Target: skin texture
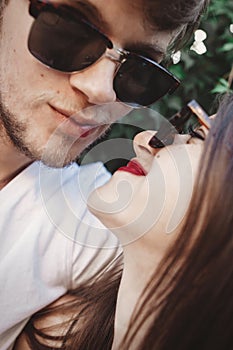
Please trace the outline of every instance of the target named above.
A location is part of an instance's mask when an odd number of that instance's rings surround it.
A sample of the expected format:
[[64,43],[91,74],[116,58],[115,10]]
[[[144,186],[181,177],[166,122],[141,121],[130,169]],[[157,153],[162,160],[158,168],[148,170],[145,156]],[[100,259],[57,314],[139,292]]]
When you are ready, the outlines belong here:
[[[160,149],[154,149],[147,144],[155,132],[147,131],[137,135],[134,140],[134,147],[136,155],[135,159],[145,170],[146,176],[139,176],[123,171],[117,171],[107,184],[96,190],[90,195],[88,205],[93,214],[97,216],[101,222],[113,231],[118,237],[123,246],[124,266],[123,274],[118,295],[118,303],[115,324],[115,339],[113,348],[117,349],[129,324],[130,317],[135,307],[136,303],[151,275],[169,247],[181,232],[182,223],[188,208],[204,144],[202,140],[186,135],[176,135],[173,145]],[[203,126],[199,132],[207,135],[207,131]]]
[[[2,34],[0,46],[1,51],[0,70],[1,92],[0,96],[2,121],[0,125],[1,138],[0,143],[2,152],[0,157],[1,169],[0,179],[10,179],[25,166],[33,160],[42,159],[46,164],[59,167],[63,166],[76,159],[77,155],[104,132],[113,121],[128,112],[130,108],[121,106],[117,113],[104,114],[96,112],[96,106],[116,102],[116,97],[112,85],[116,64],[105,56],[95,64],[84,71],[73,74],[67,74],[50,69],[38,62],[29,52],[27,48],[27,38],[33,19],[28,13],[28,1],[11,0],[4,10],[1,30]],[[122,0],[117,2],[111,0],[107,2],[103,0],[91,0],[87,11],[83,5],[81,10],[89,15],[90,21],[96,25],[119,47],[127,47],[144,45],[157,48],[153,53],[154,59],[160,60],[172,37],[172,32],[160,32],[145,28],[141,13],[137,8],[132,7],[132,15],[128,16],[129,4]],[[88,137],[79,138],[89,124],[97,127]],[[67,110],[71,116],[75,115],[74,120],[53,109]],[[92,15],[89,8],[95,7],[102,19],[96,19],[96,15]],[[80,112],[88,108],[88,112]],[[145,56],[147,54],[144,47]]]

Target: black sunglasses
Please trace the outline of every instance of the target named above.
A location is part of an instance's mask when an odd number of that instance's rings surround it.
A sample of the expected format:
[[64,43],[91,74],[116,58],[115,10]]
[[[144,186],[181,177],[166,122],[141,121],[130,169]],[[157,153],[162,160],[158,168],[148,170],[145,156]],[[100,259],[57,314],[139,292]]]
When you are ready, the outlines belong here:
[[[167,93],[171,94],[180,84],[179,80],[163,67],[151,59],[142,56],[122,49],[114,48],[113,43],[94,26],[87,21],[72,7],[43,0],[30,0],[29,14],[36,19],[32,25],[28,40],[28,47],[33,56],[45,65],[57,70],[68,73],[73,73],[83,70],[98,61],[104,54],[111,59],[120,62],[114,78],[113,85],[117,98],[121,101],[135,107],[140,106],[147,106],[155,102]],[[106,54],[106,49],[113,49],[118,53],[119,59]]]

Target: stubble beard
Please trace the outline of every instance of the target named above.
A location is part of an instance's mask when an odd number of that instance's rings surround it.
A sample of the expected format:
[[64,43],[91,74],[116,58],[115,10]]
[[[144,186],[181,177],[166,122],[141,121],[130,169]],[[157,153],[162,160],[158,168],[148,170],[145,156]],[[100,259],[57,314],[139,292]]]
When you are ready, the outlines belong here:
[[8,140],[5,141],[10,141],[20,153],[22,153],[27,157],[33,160],[35,159],[35,158],[29,148],[24,142],[23,139],[23,135],[25,132],[25,128],[23,124],[17,121],[17,120],[14,115],[10,112],[4,104],[2,97],[1,90],[0,93],[0,121],[1,119],[0,130],[1,136]]
[[16,116],[8,110],[3,101],[1,91],[0,94],[0,133],[2,140],[5,140],[6,144],[9,143],[14,146],[16,151],[24,155],[32,161],[41,161],[47,166],[60,168],[68,165],[76,160],[78,155],[76,155],[74,151],[72,153],[71,149],[75,141],[74,139],[64,135],[62,136],[55,132],[44,147],[33,147],[33,145],[28,143],[25,141],[27,133],[27,126],[23,123],[18,121]]
[[[31,160],[35,160],[34,156],[23,140],[22,136],[25,132],[25,128],[22,124],[18,122],[14,115],[8,110],[3,101],[1,89],[0,88],[0,134],[1,138],[7,142],[10,142],[16,149],[18,151],[23,154]],[[1,41],[2,29],[2,19],[3,13],[5,8],[9,2],[9,0],[2,1],[0,0],[0,39]],[[2,77],[0,75],[0,82],[2,81]],[[0,87],[1,88],[1,84]]]
[[[27,143],[27,137],[29,132],[27,123],[19,121],[16,115],[9,110],[4,102],[0,90],[0,137],[6,142],[4,143],[13,145],[16,151],[24,155],[32,161],[42,161],[42,163],[50,167],[60,168],[65,167],[77,161],[83,149],[80,150],[79,141],[77,137],[67,135],[62,132],[59,127],[57,128],[49,138],[45,145],[41,145],[35,140],[29,141]],[[103,138],[106,133],[109,129],[109,125],[107,125],[98,139]],[[90,146],[86,144],[86,148]]]

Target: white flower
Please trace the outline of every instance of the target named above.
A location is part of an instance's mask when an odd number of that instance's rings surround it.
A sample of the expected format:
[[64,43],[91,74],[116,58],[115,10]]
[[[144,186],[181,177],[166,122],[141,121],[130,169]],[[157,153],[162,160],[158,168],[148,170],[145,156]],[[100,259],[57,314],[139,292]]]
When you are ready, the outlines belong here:
[[207,33],[204,31],[200,29],[199,29],[195,31],[194,36],[195,41],[199,42],[203,42],[207,37]]
[[171,56],[173,63],[174,64],[176,64],[180,62],[181,58],[181,51],[176,51],[178,52],[173,53]]
[[202,42],[200,42],[194,41],[193,45],[190,48],[190,50],[192,50],[196,52],[197,54],[201,55],[207,52],[207,49],[204,43]]

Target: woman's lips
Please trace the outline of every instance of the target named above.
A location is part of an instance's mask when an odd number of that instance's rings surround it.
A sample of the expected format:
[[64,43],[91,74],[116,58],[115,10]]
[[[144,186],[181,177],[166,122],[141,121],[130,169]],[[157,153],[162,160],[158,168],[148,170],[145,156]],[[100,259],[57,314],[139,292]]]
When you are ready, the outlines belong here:
[[119,168],[118,171],[123,171],[131,173],[138,176],[146,176],[146,172],[145,171],[142,167],[137,161],[133,160],[131,160],[127,165]]

